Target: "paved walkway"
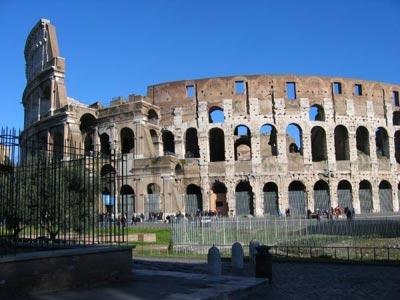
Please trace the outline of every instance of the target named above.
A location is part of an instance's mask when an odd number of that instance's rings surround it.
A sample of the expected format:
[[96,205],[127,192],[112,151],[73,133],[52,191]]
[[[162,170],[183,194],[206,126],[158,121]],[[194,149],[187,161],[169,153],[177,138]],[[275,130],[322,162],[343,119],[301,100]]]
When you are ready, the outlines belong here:
[[224,278],[218,281],[212,281],[206,276],[207,270],[206,264],[201,261],[182,262],[169,259],[163,261],[152,259],[140,259],[134,261],[134,277],[132,282],[105,287],[54,292],[31,296],[36,300],[63,300],[78,299],[87,300],[94,299],[98,300],[151,299],[207,299],[211,298],[224,299],[378,299],[400,299],[400,266],[347,265],[342,264],[298,263],[273,263],[273,285],[258,281],[253,278],[253,272],[249,265],[246,265],[245,270],[239,274],[235,274],[228,263],[223,263],[223,272]]

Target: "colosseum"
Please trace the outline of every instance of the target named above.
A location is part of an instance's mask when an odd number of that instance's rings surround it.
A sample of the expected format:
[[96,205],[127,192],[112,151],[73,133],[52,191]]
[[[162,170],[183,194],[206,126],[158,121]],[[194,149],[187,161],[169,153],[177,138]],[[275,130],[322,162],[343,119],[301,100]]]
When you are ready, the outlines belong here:
[[56,147],[81,143],[87,156],[97,152],[107,156],[114,150],[127,158],[129,171],[126,184],[118,187],[121,197],[128,194],[131,201],[131,212],[174,214],[179,211],[190,214],[200,211],[210,210],[222,215],[276,215],[289,208],[292,214],[303,214],[308,210],[327,209],[338,206],[353,208],[356,214],[399,212],[400,128],[400,85],[337,77],[282,75],[266,75],[236,76],[177,81],[157,84],[147,87],[147,95],[132,95],[114,98],[106,108],[99,102],[87,105],[68,96],[65,84],[65,60],[60,55],[55,28],[48,20],[42,19],[34,26],[27,39],[25,50],[27,84],[23,94],[24,118],[23,142],[52,143]]

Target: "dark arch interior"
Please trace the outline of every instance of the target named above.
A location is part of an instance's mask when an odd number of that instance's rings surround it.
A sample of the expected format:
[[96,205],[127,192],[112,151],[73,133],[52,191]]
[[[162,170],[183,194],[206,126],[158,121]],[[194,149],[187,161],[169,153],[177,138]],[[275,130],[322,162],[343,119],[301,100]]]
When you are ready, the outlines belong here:
[[121,150],[123,154],[132,153],[133,153],[134,147],[134,134],[131,128],[123,128],[121,131]]
[[360,182],[359,185],[359,189],[366,189],[371,190],[372,188],[372,187],[369,181],[365,180],[364,180]]
[[209,132],[209,140],[210,160],[211,162],[224,161],[225,159],[225,149],[224,132],[219,128],[212,128]]
[[100,150],[101,154],[105,156],[109,156],[111,155],[111,151],[110,140],[108,134],[104,133],[100,135]]
[[185,157],[190,158],[198,158],[200,157],[200,153],[199,148],[197,130],[194,128],[190,128],[186,131],[185,142]]
[[345,126],[339,125],[340,126],[336,126],[334,133],[335,139],[335,150],[336,160],[340,161],[343,160],[349,160],[350,158],[348,132]]
[[147,190],[147,194],[159,194],[160,192],[160,187],[155,183],[150,183],[149,185],[148,183]]
[[305,187],[303,183],[299,181],[294,181],[290,183],[289,187],[289,191],[305,191]]
[[276,184],[272,182],[269,182],[265,184],[263,188],[263,192],[277,192],[278,190],[278,188]]
[[395,154],[395,158],[397,163],[400,163],[400,131],[396,131],[394,137],[394,142]]
[[84,143],[84,149],[85,155],[90,155],[94,150],[94,144],[92,135],[89,135],[89,134],[85,136]]
[[193,184],[191,184],[187,186],[186,190],[186,194],[201,194],[201,190],[200,186]]
[[101,169],[100,173],[102,177],[108,176],[112,176],[115,175],[115,169],[109,164],[105,164],[107,165],[104,165]]
[[314,186],[314,190],[329,190],[329,185],[324,180],[320,180],[316,182]]
[[343,190],[351,190],[352,188],[351,189],[351,185],[347,180],[344,180],[340,181],[338,185],[338,189]]
[[158,115],[155,110],[151,109],[148,112],[148,121],[153,122],[157,121],[158,119]]
[[378,158],[383,157],[389,158],[390,157],[389,152],[389,143],[387,131],[384,128],[380,127],[379,127],[376,132],[376,137],[375,135],[376,141],[376,153]]
[[325,130],[321,127],[317,126],[312,128],[311,133],[312,158],[312,161],[315,162],[323,161],[327,160],[327,152],[326,137]]
[[217,181],[213,183],[212,189],[213,193],[220,194],[227,193],[227,189],[224,183],[220,182],[221,181]]
[[391,189],[391,185],[388,181],[384,180],[382,181],[381,181],[379,185],[379,189]]
[[93,115],[89,114],[85,114],[81,117],[80,122],[80,131],[83,133],[92,133],[94,130],[97,122],[95,117]]
[[163,130],[162,132],[162,136],[164,151],[164,155],[174,155],[175,153],[175,143],[174,136],[172,132],[168,130]]
[[178,176],[182,176],[184,172],[182,166],[180,164],[176,164],[175,169],[175,174]]
[[365,154],[369,156],[370,155],[369,138],[369,133],[367,129],[365,127],[361,126],[357,128],[356,135],[356,146],[358,151]]
[[395,111],[394,113],[393,111],[393,125],[396,126],[400,125],[400,113],[399,111]]
[[133,188],[129,185],[124,185],[121,187],[120,194],[123,195],[133,195],[135,194]]

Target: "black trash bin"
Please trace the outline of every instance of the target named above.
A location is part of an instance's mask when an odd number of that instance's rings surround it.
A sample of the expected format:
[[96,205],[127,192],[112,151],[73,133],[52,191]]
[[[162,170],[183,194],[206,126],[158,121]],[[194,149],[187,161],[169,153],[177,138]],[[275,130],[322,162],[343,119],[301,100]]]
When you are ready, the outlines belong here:
[[256,257],[256,263],[255,274],[257,278],[268,278],[271,285],[272,281],[272,257],[270,253],[269,254],[270,247],[263,245],[256,247],[257,252]]

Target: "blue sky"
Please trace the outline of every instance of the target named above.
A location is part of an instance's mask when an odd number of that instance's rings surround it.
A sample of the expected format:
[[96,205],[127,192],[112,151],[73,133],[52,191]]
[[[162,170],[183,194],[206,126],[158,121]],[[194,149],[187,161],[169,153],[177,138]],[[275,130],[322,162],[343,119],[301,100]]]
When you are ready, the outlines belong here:
[[108,103],[112,97],[133,93],[144,94],[148,85],[168,81],[237,74],[276,74],[291,73],[307,75],[332,75],[400,83],[400,1],[390,0],[284,1],[215,1],[210,0],[194,1],[173,0],[163,1],[22,1],[0,0],[0,30],[2,41],[0,60],[0,94],[1,98],[0,125],[23,127],[23,111],[20,103],[25,82],[23,49],[27,35],[39,18],[48,18],[56,26],[61,53],[67,60],[67,91],[69,95],[86,103],[91,103],[97,100]]

